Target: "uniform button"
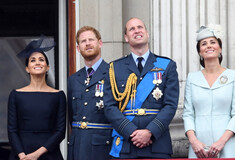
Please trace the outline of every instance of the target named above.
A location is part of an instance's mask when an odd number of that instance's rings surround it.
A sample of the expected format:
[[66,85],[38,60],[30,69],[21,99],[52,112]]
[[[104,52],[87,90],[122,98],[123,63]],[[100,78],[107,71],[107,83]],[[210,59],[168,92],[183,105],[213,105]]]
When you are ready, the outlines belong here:
[[124,87],[124,84],[120,85],[123,87]]
[[83,119],[84,120],[87,118],[84,116]]
[[73,101],[75,98],[76,97],[72,97]]
[[87,92],[89,92],[89,89],[84,90]]
[[110,144],[110,142],[108,141],[106,141],[106,144]]
[[144,79],[142,78],[144,77],[140,77],[140,80]]
[[68,143],[69,145],[69,142]]
[[88,103],[86,102],[84,104],[86,107]]

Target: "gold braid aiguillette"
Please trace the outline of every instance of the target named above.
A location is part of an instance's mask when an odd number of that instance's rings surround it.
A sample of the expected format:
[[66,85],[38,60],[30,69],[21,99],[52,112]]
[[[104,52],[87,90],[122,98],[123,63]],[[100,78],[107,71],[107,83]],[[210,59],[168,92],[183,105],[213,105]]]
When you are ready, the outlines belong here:
[[[113,95],[115,100],[119,102],[119,109],[122,113],[124,111],[126,107],[131,95],[131,107],[134,106],[133,99],[135,103],[136,87],[137,81],[137,77],[134,72],[130,74],[127,80],[125,89],[123,93],[120,93],[118,90],[116,82],[114,69],[113,62],[112,64],[111,62],[109,71],[110,81],[112,92]],[[122,106],[122,102],[125,98],[124,104]]]

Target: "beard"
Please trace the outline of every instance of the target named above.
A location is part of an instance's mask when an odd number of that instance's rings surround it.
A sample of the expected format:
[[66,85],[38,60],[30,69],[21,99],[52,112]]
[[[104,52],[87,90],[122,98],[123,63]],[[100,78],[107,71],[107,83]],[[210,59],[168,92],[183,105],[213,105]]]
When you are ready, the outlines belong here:
[[94,47],[93,50],[84,50],[80,51],[81,54],[85,60],[90,61],[94,60],[100,53],[100,48],[98,47]]

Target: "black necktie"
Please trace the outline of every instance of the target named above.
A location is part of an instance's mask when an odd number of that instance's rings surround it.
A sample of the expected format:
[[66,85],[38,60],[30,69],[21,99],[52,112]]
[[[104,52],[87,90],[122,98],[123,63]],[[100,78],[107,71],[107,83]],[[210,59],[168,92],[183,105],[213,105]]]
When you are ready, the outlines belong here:
[[141,63],[143,59],[143,57],[139,57],[137,58],[138,62],[138,68],[140,72],[141,73],[143,69],[142,63]]
[[92,67],[87,69],[87,74],[88,76],[87,77],[91,78],[94,72],[93,68]]

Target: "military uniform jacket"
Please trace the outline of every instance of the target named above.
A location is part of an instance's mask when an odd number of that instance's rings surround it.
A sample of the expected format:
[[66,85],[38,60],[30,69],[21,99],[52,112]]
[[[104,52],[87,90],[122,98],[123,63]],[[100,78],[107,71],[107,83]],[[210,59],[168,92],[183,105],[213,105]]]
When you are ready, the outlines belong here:
[[[118,102],[114,98],[112,93],[110,84],[109,77],[107,77],[107,85],[105,85],[105,94],[104,98],[105,110],[105,114],[108,119],[119,134],[124,137],[123,145],[120,154],[120,158],[131,158],[144,157],[165,158],[169,158],[172,153],[172,149],[171,140],[168,127],[175,114],[178,104],[179,88],[178,75],[176,69],[176,63],[173,61],[171,59],[165,71],[162,76],[162,83],[157,87],[162,91],[163,95],[160,99],[156,100],[152,95],[151,91],[148,96],[141,107],[141,108],[152,109],[159,109],[160,111],[158,114],[141,116],[136,116],[131,122],[119,111],[118,106]],[[115,61],[114,62],[114,66],[116,81],[119,92],[123,92],[129,75],[132,73],[136,74],[138,78],[138,84],[148,71],[149,71],[154,67],[154,63],[156,60],[157,56],[152,53],[150,53],[145,65],[143,69],[141,75],[135,63],[131,54],[128,56]],[[149,129],[152,133],[152,138],[153,144],[147,147],[140,149],[134,146],[129,136],[137,129]]]
[[[104,109],[102,108],[99,109],[96,105],[96,103],[102,101],[104,97],[95,97],[95,91],[96,85],[100,82],[98,81],[104,80],[106,74],[108,74],[108,69],[109,65],[103,60],[98,68],[92,76],[90,83],[86,86],[85,82],[87,75],[85,67],[80,70],[71,76],[68,80],[68,96],[69,118],[71,124],[73,120],[74,121],[79,122],[99,123],[110,124],[107,120],[104,115]],[[76,128],[72,128],[72,131],[69,142],[68,160],[106,160],[110,159],[109,154],[110,149],[111,145],[111,129],[96,129],[92,128],[86,129]]]

